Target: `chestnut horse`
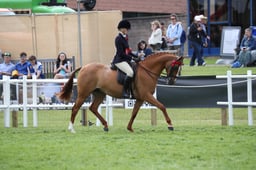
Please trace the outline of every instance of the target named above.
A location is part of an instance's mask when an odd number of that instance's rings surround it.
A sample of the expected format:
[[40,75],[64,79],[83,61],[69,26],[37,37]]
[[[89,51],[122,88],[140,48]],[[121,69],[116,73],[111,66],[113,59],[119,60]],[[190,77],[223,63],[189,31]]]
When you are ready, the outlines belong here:
[[[92,63],[76,69],[72,72],[68,81],[58,95],[59,99],[66,101],[70,100],[73,84],[73,80],[75,76],[76,72],[80,71],[77,78],[77,89],[78,95],[72,110],[71,118],[68,130],[75,134],[74,125],[74,121],[78,111],[85,100],[92,92],[93,96],[93,100],[89,108],[101,122],[104,127],[104,131],[108,131],[108,125],[105,119],[99,114],[98,109],[99,106],[105,98],[106,94],[112,96],[116,98],[122,98],[123,86],[117,82],[117,71],[113,70],[109,66],[97,63]],[[173,54],[165,52],[159,52],[161,53],[156,53],[149,56],[144,60],[137,63],[137,70],[134,79],[132,83],[132,89],[134,97],[136,100],[129,123],[128,124],[127,129],[133,133],[132,125],[140,108],[144,101],[145,101],[159,108],[163,113],[165,118],[168,125],[168,130],[173,130],[172,122],[167,113],[165,106],[161,103],[153,96],[156,86],[159,77],[164,68],[165,69],[170,83],[174,83],[180,71],[181,66],[183,63],[183,57],[178,57]]]

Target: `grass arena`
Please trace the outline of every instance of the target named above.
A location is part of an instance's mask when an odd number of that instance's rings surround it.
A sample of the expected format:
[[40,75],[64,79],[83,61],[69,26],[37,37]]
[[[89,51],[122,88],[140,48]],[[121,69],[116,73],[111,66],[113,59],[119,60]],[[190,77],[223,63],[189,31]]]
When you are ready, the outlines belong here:
[[[234,126],[221,126],[221,116],[219,108],[191,108],[167,109],[169,115],[173,122],[175,128],[174,131],[168,131],[164,118],[160,110],[157,110],[157,126],[151,126],[151,119],[150,110],[146,109],[141,109],[134,123],[134,133],[127,132],[126,127],[131,113],[131,109],[118,108],[113,108],[113,126],[110,126],[108,133],[102,130],[103,126],[95,126],[96,118],[92,113],[88,112],[88,120],[94,123],[92,126],[81,126],[81,112],[79,111],[75,123],[77,134],[71,134],[67,128],[70,117],[71,110],[38,110],[38,127],[34,128],[32,124],[32,111],[28,109],[28,128],[22,128],[23,115],[20,111],[18,114],[18,128],[5,128],[3,125],[4,120],[3,115],[3,111],[0,112],[0,119],[2,123],[0,127],[0,161],[1,169],[5,170],[14,169],[80,169],[106,169],[117,170],[121,169],[128,170],[133,169],[140,170],[150,169],[154,170],[161,169],[217,169],[221,170],[234,169],[255,169],[256,146],[255,141],[256,132],[255,125],[251,126],[247,126],[247,108],[234,108]],[[227,66],[188,67],[186,58],[185,65],[182,70],[182,75],[198,75],[203,74],[208,75],[213,73],[217,75],[225,75],[227,70],[231,69]],[[232,69],[234,74],[246,74],[247,68]],[[207,63],[213,63],[215,62],[208,58]],[[255,75],[255,68],[250,68]],[[252,120],[255,122],[255,114]],[[252,111],[255,113],[255,107]]]

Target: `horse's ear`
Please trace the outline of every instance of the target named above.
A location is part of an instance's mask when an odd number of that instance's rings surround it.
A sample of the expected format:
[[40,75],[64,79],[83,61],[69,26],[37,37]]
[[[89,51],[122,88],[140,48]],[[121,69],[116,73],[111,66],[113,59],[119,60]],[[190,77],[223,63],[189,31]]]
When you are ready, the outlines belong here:
[[184,57],[182,56],[181,56],[176,60],[179,61],[183,61]]

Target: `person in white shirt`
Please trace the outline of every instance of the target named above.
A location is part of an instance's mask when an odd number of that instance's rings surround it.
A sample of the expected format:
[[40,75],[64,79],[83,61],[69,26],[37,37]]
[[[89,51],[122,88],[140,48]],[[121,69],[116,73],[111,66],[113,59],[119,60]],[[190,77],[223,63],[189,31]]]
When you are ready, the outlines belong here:
[[154,52],[155,51],[160,50],[162,43],[162,31],[160,26],[160,22],[156,20],[152,22],[151,21],[151,26],[152,32],[150,37],[148,41],[148,43]]

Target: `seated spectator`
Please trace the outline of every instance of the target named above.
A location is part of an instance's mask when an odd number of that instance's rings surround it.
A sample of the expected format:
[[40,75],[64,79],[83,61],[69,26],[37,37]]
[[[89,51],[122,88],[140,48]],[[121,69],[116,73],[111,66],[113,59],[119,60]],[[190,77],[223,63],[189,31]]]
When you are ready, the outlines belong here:
[[1,80],[3,75],[11,76],[13,70],[15,70],[15,66],[11,61],[11,53],[7,52],[6,52],[2,54],[3,61],[4,62],[0,64],[0,78]]
[[29,60],[34,70],[34,74],[35,74],[37,79],[44,79],[45,77],[43,73],[43,64],[42,66],[41,62],[37,61],[37,58],[33,55],[32,54],[29,58]]
[[55,73],[54,79],[57,79],[68,78],[71,72],[71,67],[69,61],[67,59],[67,55],[63,52],[59,53],[59,54],[57,58],[56,65],[54,67],[54,75]]
[[232,65],[233,68],[244,67],[242,66],[246,67],[251,61],[251,51],[255,49],[256,49],[255,40],[252,36],[252,29],[250,28],[246,28],[245,31],[245,33],[240,45],[240,50],[241,50],[238,56],[238,57]]
[[149,48],[147,48],[147,43],[143,40],[139,42],[137,46],[137,51],[136,55],[141,59],[139,60],[144,60],[148,55],[152,54],[152,50]]
[[26,78],[32,78],[32,75],[34,72],[33,66],[27,61],[27,54],[24,52],[23,51],[20,55],[20,62],[19,62],[15,65],[15,69],[13,73],[14,78],[15,77],[17,76],[18,78],[22,78],[24,74],[25,75],[28,77]]

